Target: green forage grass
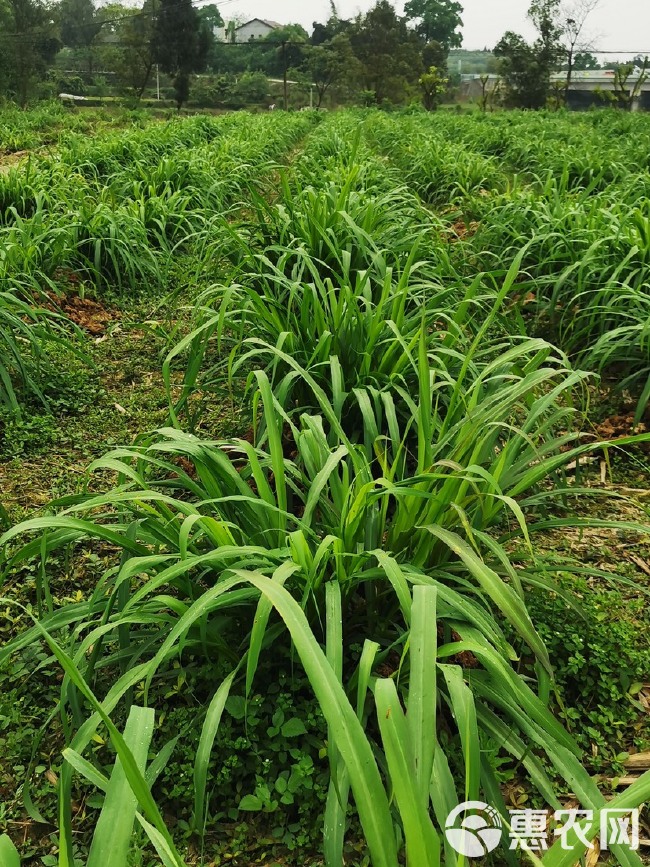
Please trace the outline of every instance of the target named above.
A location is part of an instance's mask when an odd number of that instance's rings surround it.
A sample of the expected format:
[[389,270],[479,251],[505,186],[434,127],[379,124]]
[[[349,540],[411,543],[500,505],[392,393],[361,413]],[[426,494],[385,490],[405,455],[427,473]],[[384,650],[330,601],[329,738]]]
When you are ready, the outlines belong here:
[[[192,254],[197,297],[173,286],[170,301],[187,305],[187,317],[171,328],[161,372],[169,403],[169,425],[110,451],[90,465],[88,485],[6,531],[0,540],[6,581],[34,561],[47,579],[60,554],[102,542],[106,565],[83,602],[59,604],[50,593],[38,622],[0,647],[0,663],[45,644],[64,670],[59,707],[66,742],[59,794],[61,864],[72,865],[75,828],[72,817],[73,774],[81,774],[106,795],[88,858],[101,862],[116,830],[115,857],[124,860],[143,831],[163,864],[183,864],[156,800],[155,781],[179,740],[148,756],[154,716],[169,678],[199,670],[192,773],[182,797],[189,806],[189,827],[206,858],[216,815],[238,807],[219,802],[220,734],[231,695],[248,710],[275,664],[289,660],[304,690],[312,689],[328,728],[322,754],[329,770],[323,815],[323,856],[328,867],[339,867],[347,855],[352,814],[375,867],[435,867],[463,863],[444,837],[445,816],[465,799],[484,799],[506,814],[496,754],[538,800],[554,809],[570,790],[584,809],[602,810],[606,798],[586,768],[580,748],[553,712],[553,664],[527,603],[528,586],[571,598],[554,584],[554,572],[584,574],[586,567],[536,552],[541,533],[566,527],[619,530],[643,538],[645,522],[587,517],[574,504],[595,492],[570,473],[595,444],[584,437],[586,395],[600,372],[624,365],[623,383],[635,391],[640,419],[648,389],[647,320],[648,227],[638,171],[649,139],[640,120],[607,114],[570,120],[563,114],[428,115],[341,111],[319,122],[298,114],[188,118],[62,148],[60,157],[2,182],[0,279],[7,287],[19,271],[35,288],[62,266],[80,270],[95,287],[134,293],[144,281],[163,288],[177,255]],[[245,436],[215,436],[203,408],[227,386],[239,402]],[[29,373],[17,338],[0,359],[8,406]],[[119,757],[111,771],[91,761],[89,744],[103,724]],[[634,808],[649,796],[644,776],[610,803]],[[540,861],[553,867],[577,862],[585,846],[566,854],[555,845]],[[306,134],[302,148],[282,170],[276,162]],[[625,867],[641,863],[621,846],[612,855]],[[600,445],[607,449],[640,444],[648,435]],[[633,131],[640,134],[628,152],[615,145]],[[21,328],[36,327],[14,306]]]

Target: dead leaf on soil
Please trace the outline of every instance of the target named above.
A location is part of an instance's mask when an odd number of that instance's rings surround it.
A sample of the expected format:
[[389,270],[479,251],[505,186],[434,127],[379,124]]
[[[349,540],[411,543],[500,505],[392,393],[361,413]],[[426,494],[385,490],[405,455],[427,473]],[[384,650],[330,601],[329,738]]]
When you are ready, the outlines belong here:
[[604,439],[609,440],[645,432],[647,428],[643,422],[639,422],[636,426],[634,423],[634,414],[630,413],[626,415],[614,415],[595,425],[595,429],[599,436]]
[[624,762],[624,766],[629,770],[643,770],[650,769],[650,751],[643,751],[635,754],[631,754],[628,759]]
[[470,221],[467,225],[464,220],[461,219],[454,222],[451,227],[454,237],[451,238],[452,241],[463,240],[476,234],[480,224],[476,221]]
[[599,460],[597,457],[590,457],[586,456],[570,462],[566,464],[565,469],[567,471],[575,470],[579,466],[583,466],[595,463]]
[[630,560],[639,568],[646,574],[650,576],[650,567],[647,562],[640,557],[634,554],[628,554],[628,559]]
[[598,864],[600,853],[600,847],[598,839],[594,839],[592,842],[592,848],[588,850],[585,863],[586,867],[594,867]]
[[[47,293],[51,300],[53,308],[61,311],[74,323],[84,330],[93,335],[100,335],[104,333],[109,323],[113,321],[114,315],[97,301],[76,294],[68,293],[61,298],[53,293]],[[72,277],[77,275],[69,275],[70,282]]]

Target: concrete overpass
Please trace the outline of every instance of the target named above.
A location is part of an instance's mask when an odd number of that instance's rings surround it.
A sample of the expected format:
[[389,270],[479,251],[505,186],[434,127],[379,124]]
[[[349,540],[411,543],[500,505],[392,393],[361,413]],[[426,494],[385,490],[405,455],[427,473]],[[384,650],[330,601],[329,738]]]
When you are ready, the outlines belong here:
[[[615,93],[615,72],[611,70],[591,70],[587,71],[574,71],[567,97],[569,108],[581,109],[604,103],[601,96],[600,98],[598,93]],[[650,77],[646,76],[638,89],[638,96],[632,101],[631,110],[650,110]],[[639,81],[640,73],[637,68],[628,78],[624,85],[629,94],[635,89]],[[561,84],[566,82],[566,73],[559,73],[552,76],[551,80],[556,83]]]
[[[599,93],[615,93],[615,73],[611,70],[591,70],[587,71],[574,71],[567,99],[569,107],[578,110],[605,104]],[[466,99],[477,100],[482,93],[481,75],[477,74],[462,74],[461,79],[461,93]],[[631,105],[632,110],[650,110],[650,74],[638,87],[638,95]],[[630,93],[639,81],[639,70],[635,70],[626,81],[626,88]],[[486,87],[489,92],[496,88],[500,79],[499,75],[491,74],[487,77]],[[566,71],[551,76],[551,81],[559,86],[566,82]]]

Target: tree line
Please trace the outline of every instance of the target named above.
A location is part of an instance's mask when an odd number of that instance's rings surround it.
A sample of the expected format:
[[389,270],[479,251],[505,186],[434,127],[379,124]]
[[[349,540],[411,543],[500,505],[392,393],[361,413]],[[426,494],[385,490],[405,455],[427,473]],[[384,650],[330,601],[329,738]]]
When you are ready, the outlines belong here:
[[135,99],[143,97],[157,69],[170,78],[178,107],[187,101],[194,73],[212,73],[212,96],[225,102],[263,100],[268,76],[283,79],[286,102],[288,81],[303,83],[312,88],[317,107],[329,96],[342,102],[356,100],[368,104],[404,103],[420,96],[431,105],[446,86],[446,63],[449,49],[461,45],[462,7],[456,0],[408,0],[402,17],[387,0],[379,0],[371,10],[348,21],[339,17],[333,3],[328,21],[314,23],[311,35],[298,23],[275,28],[266,38],[243,44],[214,36],[224,23],[216,4],[196,8],[190,0],[146,0],[138,9],[115,1],[98,9],[93,0],[0,0],[0,93],[24,105],[30,99],[72,79],[74,84],[103,79],[107,86]]
[[[462,5],[456,0],[407,0],[401,16],[388,0],[380,0],[366,13],[347,20],[339,16],[332,0],[328,20],[314,23],[311,34],[297,23],[274,28],[266,38],[237,43],[232,25],[227,33],[217,5],[195,7],[191,0],[145,0],[139,8],[112,2],[98,9],[93,0],[0,0],[0,94],[24,105],[32,98],[53,93],[55,89],[121,94],[138,102],[152,85],[155,74],[162,72],[178,108],[187,102],[192,87],[193,98],[202,104],[237,107],[267,99],[269,77],[282,81],[282,106],[289,107],[291,89],[296,83],[311,91],[314,106],[352,102],[368,105],[399,105],[420,100],[431,111],[448,94],[453,78],[448,71],[448,53],[462,44]],[[500,75],[498,88],[482,75],[481,108],[498,101],[513,107],[536,108],[565,101],[575,70],[598,67],[587,34],[588,18],[600,0],[532,0],[528,14],[539,36],[531,42],[508,30],[494,48],[489,70]],[[638,58],[642,74],[631,80],[634,63],[618,66],[614,100],[619,104],[630,103],[647,72],[648,62]],[[567,77],[561,86],[552,81],[552,73],[564,69]]]

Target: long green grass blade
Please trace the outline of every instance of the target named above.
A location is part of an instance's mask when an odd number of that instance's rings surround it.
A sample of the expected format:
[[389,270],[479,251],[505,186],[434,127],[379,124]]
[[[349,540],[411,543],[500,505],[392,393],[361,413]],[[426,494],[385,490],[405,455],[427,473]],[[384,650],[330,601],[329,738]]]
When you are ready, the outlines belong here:
[[[137,805],[137,797],[132,788],[118,754],[106,791],[104,803],[94,833],[88,857],[87,867],[104,867],[109,863],[118,867],[127,867],[133,834],[133,829]],[[141,708],[133,706],[130,711],[124,732],[124,746],[131,754],[133,763],[140,773],[144,775],[149,747],[153,733],[154,723],[154,711],[150,708]]]
[[409,730],[394,683],[388,679],[378,679],[375,685],[375,694],[380,732],[394,794],[404,829],[408,865],[426,867],[437,867],[440,863],[440,841],[429,816],[427,806],[423,804],[416,777],[415,756]]

